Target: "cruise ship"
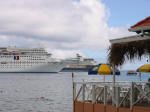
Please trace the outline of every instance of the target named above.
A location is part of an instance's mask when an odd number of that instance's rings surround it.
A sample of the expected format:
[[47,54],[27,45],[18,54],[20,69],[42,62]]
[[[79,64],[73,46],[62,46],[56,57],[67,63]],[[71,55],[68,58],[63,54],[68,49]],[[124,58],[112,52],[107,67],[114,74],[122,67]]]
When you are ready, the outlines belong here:
[[0,72],[5,73],[17,73],[15,72],[24,73],[56,73],[60,71],[66,66],[68,65],[68,62],[64,60],[57,59],[52,57],[50,53],[49,53],[43,48],[27,48],[9,47],[1,47],[0,50]]
[[74,58],[67,59],[65,60],[70,61],[71,64],[68,65],[60,71],[64,72],[86,72],[92,67],[98,64],[98,62],[97,62],[92,58],[86,58],[80,55],[81,54],[76,54],[76,57]]

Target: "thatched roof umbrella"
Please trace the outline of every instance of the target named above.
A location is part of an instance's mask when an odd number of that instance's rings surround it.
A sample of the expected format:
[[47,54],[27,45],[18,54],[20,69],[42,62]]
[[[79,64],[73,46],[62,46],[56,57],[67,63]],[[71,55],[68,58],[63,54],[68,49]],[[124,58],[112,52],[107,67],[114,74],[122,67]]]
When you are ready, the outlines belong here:
[[110,40],[111,44],[110,48],[109,49],[110,53],[109,51],[108,59],[111,64],[117,66],[122,65],[125,61],[127,59],[131,60],[135,58],[142,59],[140,58],[144,55],[149,55],[150,57],[150,16],[145,19],[130,27],[129,31],[133,31],[138,33],[137,35],[126,37],[118,39],[114,39]]
[[[129,30],[137,33],[137,35],[126,37],[118,39],[114,39],[110,40],[111,44],[110,49],[109,47],[109,52],[108,59],[110,63],[113,67],[113,78],[114,88],[115,86],[115,73],[114,71],[116,66],[119,66],[123,64],[124,63],[126,59],[133,60],[135,58],[142,59],[140,58],[144,55],[149,55],[150,57],[150,16],[145,19],[132,26],[131,27]],[[113,89],[113,98],[115,95],[115,89]]]

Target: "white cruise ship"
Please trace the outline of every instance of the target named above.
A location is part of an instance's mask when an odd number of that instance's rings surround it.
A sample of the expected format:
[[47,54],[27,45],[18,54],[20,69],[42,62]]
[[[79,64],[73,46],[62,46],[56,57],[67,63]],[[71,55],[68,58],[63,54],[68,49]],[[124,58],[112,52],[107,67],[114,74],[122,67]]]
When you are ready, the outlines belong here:
[[14,73],[18,72],[21,73],[54,73],[58,72],[66,66],[69,64],[65,61],[53,58],[52,57],[48,52],[46,52],[44,48],[24,48],[12,47],[2,48],[1,46],[0,51],[0,72],[11,73],[9,72]]
[[78,54],[77,53],[75,58],[65,59],[68,61],[70,61],[70,64],[66,66],[66,67],[61,70],[61,71],[66,72],[86,72],[92,67],[98,64],[98,62],[97,62],[92,58],[86,58]]

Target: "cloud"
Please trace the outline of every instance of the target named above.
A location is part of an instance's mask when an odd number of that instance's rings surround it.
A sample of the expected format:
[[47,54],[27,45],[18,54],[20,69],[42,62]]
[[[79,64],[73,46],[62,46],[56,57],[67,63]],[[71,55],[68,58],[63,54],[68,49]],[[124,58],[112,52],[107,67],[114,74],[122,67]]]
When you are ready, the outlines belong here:
[[128,34],[124,29],[108,27],[107,22],[110,13],[105,5],[99,0],[82,0],[78,1],[66,0],[26,0],[2,0],[0,6],[0,32],[1,46],[15,45],[23,47],[35,47],[39,43],[45,46],[49,50],[53,53],[63,57],[69,56],[76,52],[81,53],[82,50],[89,50],[87,49],[100,50],[107,49],[109,45],[109,40],[112,35],[117,34],[121,32]]
[[110,37],[109,35],[110,39],[113,39],[118,38],[125,37],[137,34],[134,32],[130,32],[128,31],[129,25],[128,26],[122,27],[110,27],[109,29],[109,33]]

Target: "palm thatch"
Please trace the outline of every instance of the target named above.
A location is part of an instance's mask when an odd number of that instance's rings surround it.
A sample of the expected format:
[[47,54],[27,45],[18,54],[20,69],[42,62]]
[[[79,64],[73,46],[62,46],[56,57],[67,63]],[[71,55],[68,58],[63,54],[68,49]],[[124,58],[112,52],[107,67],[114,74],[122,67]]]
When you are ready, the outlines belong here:
[[140,60],[143,55],[149,55],[150,57],[150,40],[141,40],[139,41],[125,42],[112,44],[109,49],[108,61],[112,64],[116,66],[118,66],[122,65],[125,61],[125,59],[133,60],[134,58],[138,58]]

